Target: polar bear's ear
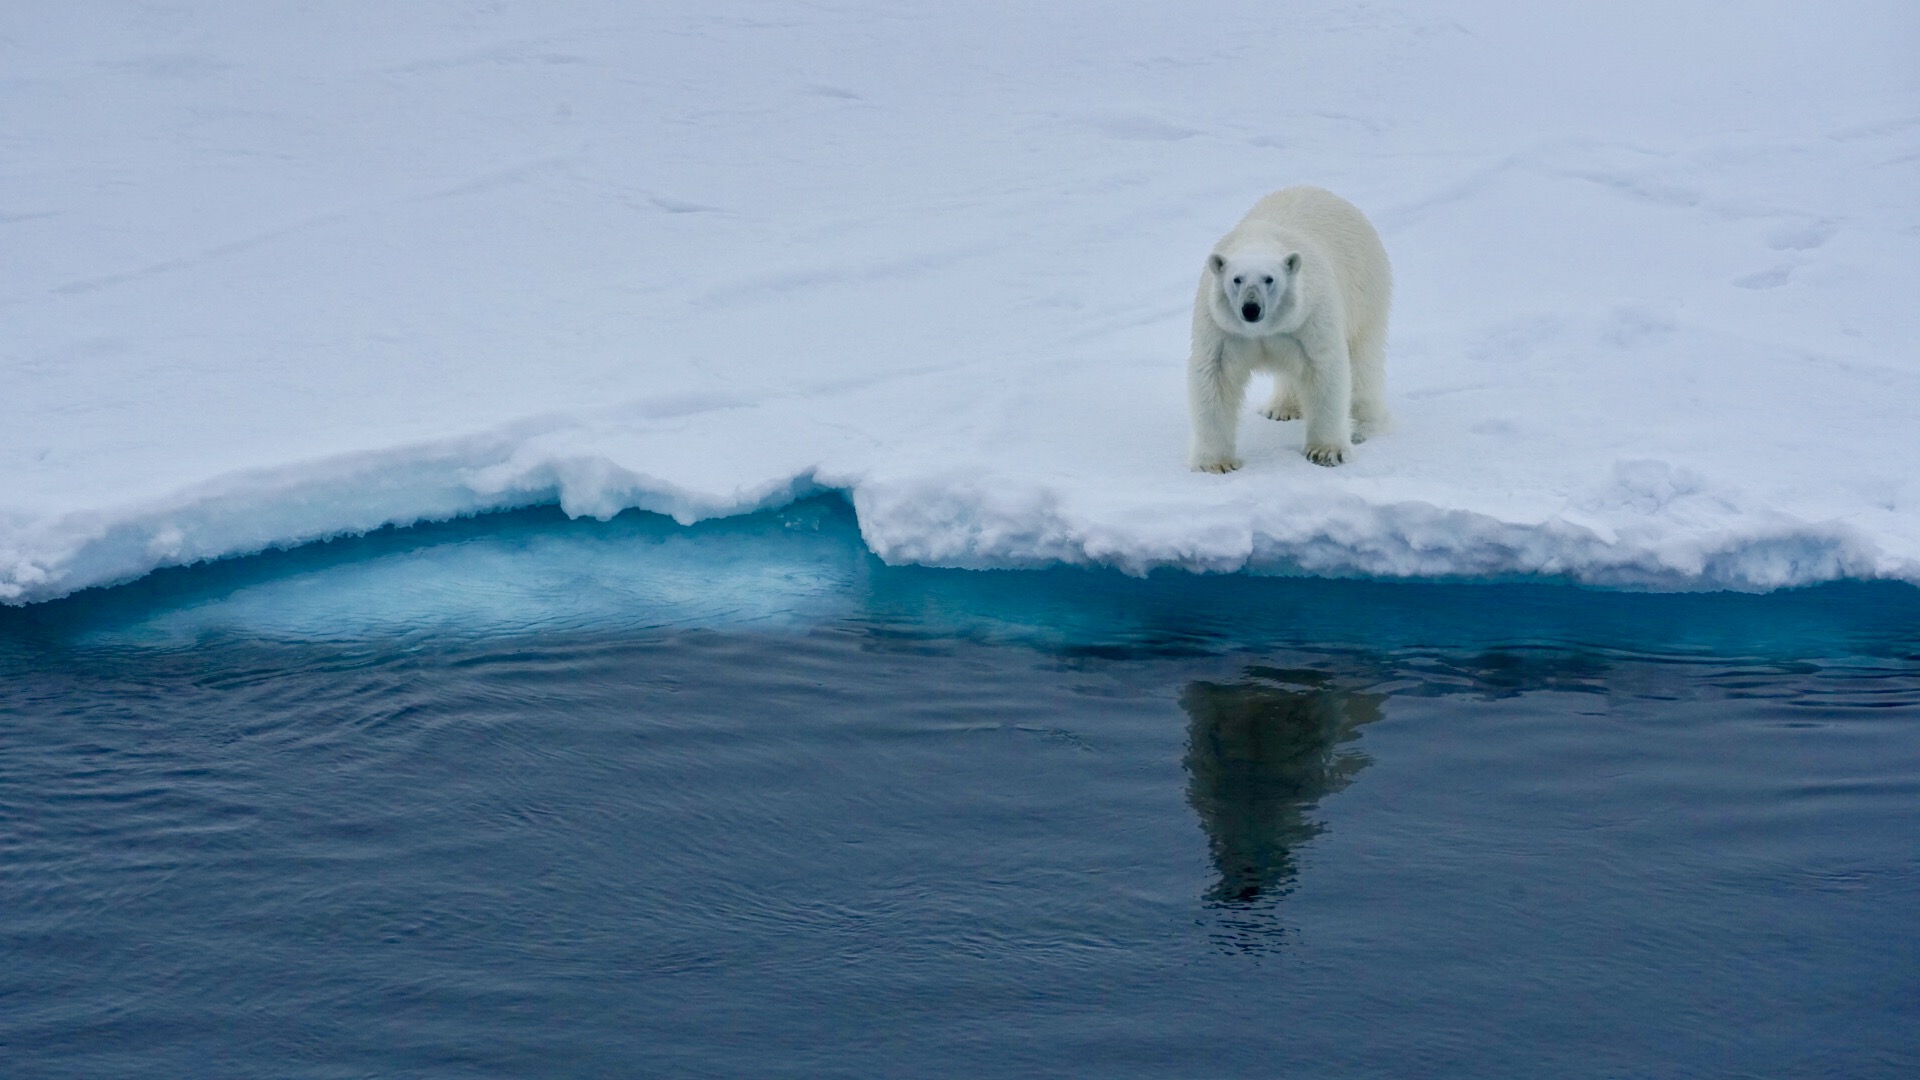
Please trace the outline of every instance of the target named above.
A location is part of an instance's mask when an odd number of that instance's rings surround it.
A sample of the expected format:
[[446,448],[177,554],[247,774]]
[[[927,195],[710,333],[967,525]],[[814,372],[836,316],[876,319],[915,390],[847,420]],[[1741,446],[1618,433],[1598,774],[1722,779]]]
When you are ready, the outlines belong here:
[[1216,274],[1224,273],[1225,263],[1224,257],[1218,253],[1210,254],[1208,264],[1211,270]]
[[1301,255],[1297,252],[1289,254],[1284,261],[1287,273],[1292,274],[1298,271],[1301,261]]

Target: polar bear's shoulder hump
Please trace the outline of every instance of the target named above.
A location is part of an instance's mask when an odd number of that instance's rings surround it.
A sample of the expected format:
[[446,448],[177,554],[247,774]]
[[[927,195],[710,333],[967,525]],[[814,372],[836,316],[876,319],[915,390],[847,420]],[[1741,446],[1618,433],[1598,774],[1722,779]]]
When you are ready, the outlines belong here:
[[1322,188],[1302,185],[1281,189],[1260,199],[1247,214],[1246,224],[1256,223],[1295,229],[1318,235],[1342,235],[1358,229],[1371,234],[1372,229],[1362,212],[1350,202]]

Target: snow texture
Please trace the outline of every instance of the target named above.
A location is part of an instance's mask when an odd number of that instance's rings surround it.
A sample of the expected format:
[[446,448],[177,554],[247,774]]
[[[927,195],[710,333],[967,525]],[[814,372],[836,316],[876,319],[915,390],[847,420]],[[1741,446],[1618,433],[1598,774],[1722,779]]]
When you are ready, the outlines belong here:
[[[0,33],[0,601],[30,603],[178,564],[404,523],[542,503],[601,518],[638,506],[689,522],[777,505],[823,488],[849,493],[866,543],[885,560],[972,568],[1072,564],[1393,577],[1552,577],[1617,587],[1770,589],[1838,578],[1920,578],[1920,64],[1920,7],[1908,2],[1334,3],[882,3],[878,0],[355,4],[116,3],[8,5]],[[1208,248],[1261,194],[1291,183],[1320,183],[1368,211],[1397,272],[1387,383],[1398,427],[1332,470],[1300,457],[1301,424],[1242,419],[1243,471],[1223,477],[1188,472],[1183,376],[1192,285]]]

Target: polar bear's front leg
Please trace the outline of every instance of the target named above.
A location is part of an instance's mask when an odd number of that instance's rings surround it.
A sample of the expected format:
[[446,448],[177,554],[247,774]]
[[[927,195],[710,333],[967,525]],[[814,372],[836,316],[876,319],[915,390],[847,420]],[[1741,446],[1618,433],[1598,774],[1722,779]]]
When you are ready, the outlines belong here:
[[1208,340],[1196,335],[1195,350],[1189,362],[1188,380],[1191,433],[1189,464],[1195,470],[1224,473],[1237,469],[1242,465],[1235,452],[1237,419],[1250,373],[1227,362],[1223,337]]
[[1304,375],[1306,415],[1305,457],[1316,464],[1330,466],[1341,464],[1351,452],[1352,371],[1345,342],[1335,334],[1307,346],[1308,361]]

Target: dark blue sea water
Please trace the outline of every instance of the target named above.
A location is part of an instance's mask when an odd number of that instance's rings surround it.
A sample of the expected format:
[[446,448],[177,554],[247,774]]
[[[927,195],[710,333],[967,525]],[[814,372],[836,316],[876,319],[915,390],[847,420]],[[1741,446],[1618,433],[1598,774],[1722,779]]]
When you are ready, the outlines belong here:
[[1765,596],[1610,594],[1549,585],[1422,585],[1078,572],[988,573],[885,568],[865,554],[845,506],[821,499],[757,518],[684,529],[645,515],[570,524],[550,510],[403,531],[196,568],[0,615],[0,1077],[1046,1077],[1913,1077],[1920,1061],[1920,589],[1854,584]]

